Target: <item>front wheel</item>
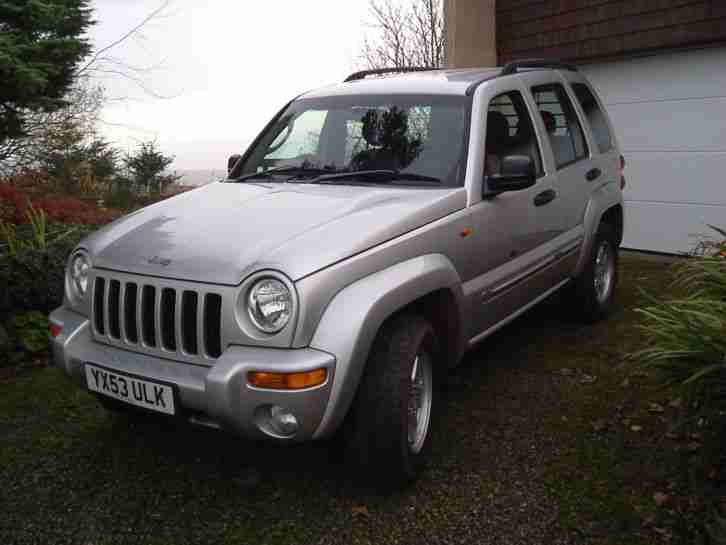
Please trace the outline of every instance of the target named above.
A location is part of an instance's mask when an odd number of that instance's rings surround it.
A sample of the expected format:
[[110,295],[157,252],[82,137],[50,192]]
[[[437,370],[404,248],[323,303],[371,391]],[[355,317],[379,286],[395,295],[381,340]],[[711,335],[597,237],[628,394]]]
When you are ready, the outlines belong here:
[[425,466],[431,447],[431,432],[435,411],[439,411],[436,383],[437,361],[439,356],[438,345],[433,327],[419,315],[404,314],[394,318],[383,326],[375,341],[361,381],[353,410],[353,425],[347,447],[349,455],[368,477],[387,486],[403,484],[414,479]]
[[611,225],[604,223],[599,226],[588,260],[579,276],[574,279],[571,294],[572,304],[586,323],[593,323],[607,317],[613,305],[618,278],[618,251],[617,238],[614,230]]

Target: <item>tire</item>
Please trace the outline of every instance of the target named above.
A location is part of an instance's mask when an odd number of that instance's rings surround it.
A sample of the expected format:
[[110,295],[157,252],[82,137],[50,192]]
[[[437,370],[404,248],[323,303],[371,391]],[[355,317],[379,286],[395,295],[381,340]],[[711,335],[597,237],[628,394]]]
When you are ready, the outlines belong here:
[[[433,416],[438,404],[436,373],[440,371],[436,364],[439,359],[439,348],[434,329],[425,319],[417,315],[401,314],[384,324],[374,343],[360,383],[351,418],[351,427],[346,436],[346,454],[369,484],[374,483],[387,488],[396,488],[414,480],[425,467],[431,449]],[[420,405],[415,417],[408,415],[412,404],[416,404]]]
[[607,317],[613,307],[616,288],[618,281],[618,242],[616,234],[612,226],[602,222],[598,228],[588,259],[580,275],[574,278],[570,293],[571,304],[581,319],[587,323],[594,323]]

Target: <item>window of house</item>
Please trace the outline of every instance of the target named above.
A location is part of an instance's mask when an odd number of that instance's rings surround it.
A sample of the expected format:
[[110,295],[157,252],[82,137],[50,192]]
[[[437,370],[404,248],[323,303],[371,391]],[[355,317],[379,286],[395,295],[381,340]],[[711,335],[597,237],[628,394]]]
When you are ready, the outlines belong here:
[[587,119],[600,152],[605,153],[613,148],[612,138],[606,118],[593,94],[586,84],[576,83],[571,86],[577,98]]
[[588,151],[582,128],[580,124],[573,106],[562,84],[549,84],[531,88],[533,95],[547,132],[554,156],[556,165],[558,169],[588,156]]
[[532,121],[521,93],[517,91],[512,91],[496,96],[489,104],[487,118],[485,160],[485,174],[494,174],[499,173],[501,161],[506,155],[525,155],[531,158],[535,166],[535,172],[538,177],[543,174],[541,156]]

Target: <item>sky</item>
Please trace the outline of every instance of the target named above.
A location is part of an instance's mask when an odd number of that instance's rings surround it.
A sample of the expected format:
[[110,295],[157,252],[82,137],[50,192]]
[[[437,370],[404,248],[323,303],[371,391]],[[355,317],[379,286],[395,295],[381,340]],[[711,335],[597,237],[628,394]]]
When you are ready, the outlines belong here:
[[[161,14],[143,27],[141,32],[107,53],[133,69],[122,69],[127,74],[133,74],[150,93],[128,78],[109,72],[97,75],[97,81],[104,86],[108,100],[102,112],[101,134],[125,151],[132,151],[141,141],[156,140],[163,153],[176,156],[172,169],[225,169],[228,156],[243,151],[276,112],[288,101],[306,90],[341,81],[359,66],[359,53],[364,35],[368,31],[368,0],[171,0]],[[94,17],[97,22],[89,33],[97,50],[114,42],[163,4],[163,0],[93,0]]]

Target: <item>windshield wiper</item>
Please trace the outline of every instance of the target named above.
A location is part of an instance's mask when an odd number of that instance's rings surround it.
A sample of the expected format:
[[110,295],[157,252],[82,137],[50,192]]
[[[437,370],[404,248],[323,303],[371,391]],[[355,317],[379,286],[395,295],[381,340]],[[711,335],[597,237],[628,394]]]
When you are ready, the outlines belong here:
[[441,184],[441,179],[434,177],[413,173],[396,171],[397,170],[361,170],[359,171],[354,171],[323,174],[310,180],[309,183],[324,183],[348,179],[355,179],[356,182],[385,183],[394,183],[398,181],[409,181]]
[[236,182],[240,182],[256,178],[268,178],[278,174],[305,175],[323,175],[332,173],[331,169],[317,168],[298,166],[287,166],[274,168],[264,171],[251,173],[235,178],[229,181]]

